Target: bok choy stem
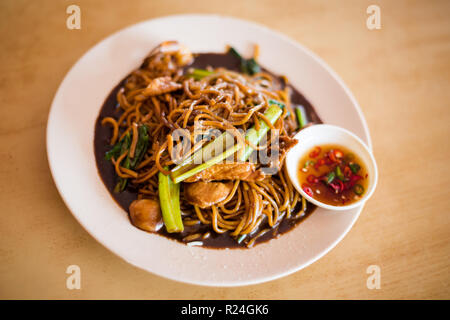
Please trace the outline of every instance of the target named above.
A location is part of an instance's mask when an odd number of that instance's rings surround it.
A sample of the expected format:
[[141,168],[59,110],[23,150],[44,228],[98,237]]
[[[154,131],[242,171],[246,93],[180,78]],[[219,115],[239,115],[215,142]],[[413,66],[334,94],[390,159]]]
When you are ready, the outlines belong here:
[[199,165],[177,176],[173,177],[173,182],[178,183],[196,174],[197,173],[202,171],[224,160],[236,152],[241,148],[241,144],[237,144],[232,147],[228,149],[224,152]]
[[184,228],[181,216],[180,203],[180,184],[173,182],[170,177],[165,175],[161,172],[159,172],[158,177],[158,181],[159,183],[158,188],[160,204],[161,209],[164,223],[168,233],[182,232]]
[[201,79],[214,73],[213,71],[209,71],[204,69],[193,69],[188,75],[188,76],[193,78],[196,80],[201,80]]
[[[262,138],[266,135],[270,128],[265,121],[260,121],[260,129],[256,130],[254,126],[247,131],[245,138],[247,140],[254,145],[258,145]],[[272,125],[275,123],[282,113],[281,108],[275,104],[271,104],[267,110],[263,115],[269,120]],[[247,145],[243,154],[240,160],[242,161],[246,161],[254,150],[249,146]]]
[[298,123],[299,125],[299,129],[303,128],[306,125],[308,121],[307,120],[306,113],[303,106],[300,105],[295,108],[295,110],[296,114]]

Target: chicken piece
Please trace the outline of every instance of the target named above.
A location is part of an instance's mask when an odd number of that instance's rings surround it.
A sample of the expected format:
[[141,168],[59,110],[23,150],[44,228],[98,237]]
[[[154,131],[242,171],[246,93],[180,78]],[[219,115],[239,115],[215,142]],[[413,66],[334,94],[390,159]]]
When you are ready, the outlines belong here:
[[138,199],[140,200],[135,200],[131,203],[129,208],[130,216],[131,221],[133,225],[143,230],[147,231],[156,232],[163,226],[163,222],[160,207],[159,201],[150,199]]
[[299,141],[295,139],[288,136],[282,136],[281,138],[280,136],[279,147],[279,153],[280,163],[282,163],[288,151],[295,146],[298,142]]
[[264,180],[265,176],[261,170],[255,170],[255,164],[247,162],[237,162],[235,163],[229,163],[217,164],[209,168],[204,170],[185,180],[185,182],[207,181],[224,180],[234,180],[238,179],[244,181],[251,181],[251,182]]
[[233,182],[230,181],[225,183],[221,182],[210,182],[198,181],[200,182],[190,183],[184,184],[184,191],[185,197],[188,202],[201,208],[207,208],[224,200],[230,193],[233,187]]
[[143,95],[148,96],[153,96],[162,94],[178,90],[178,89],[182,88],[182,85],[173,81],[172,81],[171,77],[165,76],[167,77],[159,77],[151,80],[151,81],[147,87],[143,92]]
[[266,173],[272,172],[272,174],[275,174],[274,170],[278,171],[280,169],[285,157],[286,157],[287,152],[299,142],[295,139],[288,136],[281,136],[277,145],[272,145],[271,147],[272,151],[278,149],[278,155],[279,156],[274,159],[270,160],[268,168],[270,169],[268,171],[266,167],[264,171]]

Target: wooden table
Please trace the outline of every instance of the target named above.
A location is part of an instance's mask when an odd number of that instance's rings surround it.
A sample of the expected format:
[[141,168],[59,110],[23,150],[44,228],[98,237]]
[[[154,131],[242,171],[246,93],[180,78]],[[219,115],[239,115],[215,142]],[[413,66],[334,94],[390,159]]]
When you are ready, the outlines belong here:
[[[0,213],[0,298],[34,298],[95,299],[99,298],[172,299],[335,299],[450,298],[450,176],[449,172],[450,104],[450,1],[444,1],[260,1],[194,1],[75,1],[81,8],[81,30],[66,29],[66,9],[71,1],[12,1],[0,2],[0,102]],[[173,282],[142,271],[124,262],[99,244],[78,224],[62,201],[51,178],[46,157],[45,132],[48,113],[53,96],[67,71],[86,50],[111,33],[136,22],[160,16],[180,13],[219,13],[258,22],[288,35],[317,53],[344,79],[359,101],[369,125],[381,174],[378,188],[353,228],[340,244],[323,258],[305,269],[282,279],[262,284],[238,288],[209,288]],[[72,264],[80,265],[82,272],[82,290],[67,290],[65,269]],[[366,7],[377,3],[381,9],[381,30],[368,30]],[[366,268],[377,264],[381,270],[381,289],[368,290]]]

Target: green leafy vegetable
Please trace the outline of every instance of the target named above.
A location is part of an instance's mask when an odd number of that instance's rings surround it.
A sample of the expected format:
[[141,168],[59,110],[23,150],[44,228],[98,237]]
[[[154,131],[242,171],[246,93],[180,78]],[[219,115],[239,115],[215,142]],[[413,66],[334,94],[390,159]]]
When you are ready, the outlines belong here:
[[182,232],[184,228],[181,216],[180,203],[180,184],[173,182],[170,177],[165,175],[161,172],[159,172],[158,177],[158,183],[159,181],[158,190],[160,203],[163,219],[167,232],[171,233],[178,232]]
[[138,135],[139,133],[138,141],[136,145],[135,153],[134,158],[130,160],[130,165],[131,169],[135,169],[137,166],[142,160],[148,148],[149,142],[149,140],[148,129],[146,125],[140,125],[138,129]]
[[[121,148],[119,154],[119,156],[129,149],[131,144],[131,137],[129,133],[128,132],[122,140]],[[116,193],[122,192],[125,188],[127,184],[128,179],[120,177],[118,177],[117,182],[115,186],[113,191]],[[130,162],[128,156],[127,156],[124,161],[122,167],[127,168],[125,169],[130,169]]]
[[105,159],[109,161],[110,160],[114,157],[115,158],[119,157],[120,156],[120,152],[122,148],[122,146],[124,139],[122,139],[122,140],[116,143],[112,148],[112,149],[105,153]]
[[[149,143],[148,128],[146,125],[140,125],[138,129],[138,140],[136,146],[134,157],[132,159],[128,154],[121,166],[124,168],[132,170],[136,168],[142,160],[144,156],[147,151]],[[105,155],[105,160],[110,160],[113,158],[117,159],[118,157],[126,151],[129,150],[132,142],[132,137],[130,133],[127,133],[122,140],[118,141]],[[128,180],[127,178],[118,177],[117,182],[114,188],[114,192],[118,193],[123,191],[126,187]]]
[[261,71],[260,67],[254,58],[246,59],[241,56],[233,47],[230,47],[228,52],[232,54],[240,60],[240,64],[241,70],[244,73],[251,75],[253,75]]
[[258,64],[254,58],[249,58],[251,59],[244,60],[244,62],[241,61],[241,70],[245,73],[250,74],[248,75],[253,75],[260,72],[261,70],[260,66]]

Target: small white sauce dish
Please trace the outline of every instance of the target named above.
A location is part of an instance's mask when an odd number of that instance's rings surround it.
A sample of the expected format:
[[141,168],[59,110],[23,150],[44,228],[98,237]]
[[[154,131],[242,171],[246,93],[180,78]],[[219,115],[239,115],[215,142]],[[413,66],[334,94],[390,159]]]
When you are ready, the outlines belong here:
[[[310,202],[320,207],[331,210],[339,210],[339,211],[351,209],[360,206],[372,196],[378,181],[378,171],[376,163],[371,151],[360,138],[351,132],[343,128],[337,126],[325,124],[309,126],[301,131],[293,137],[299,141],[288,153],[285,160],[289,177],[294,186],[303,197]],[[359,200],[347,205],[335,206],[323,203],[310,196],[303,190],[299,179],[300,161],[306,153],[311,151],[314,147],[328,144],[339,145],[348,148],[361,159],[366,167],[369,179],[366,191]]]

